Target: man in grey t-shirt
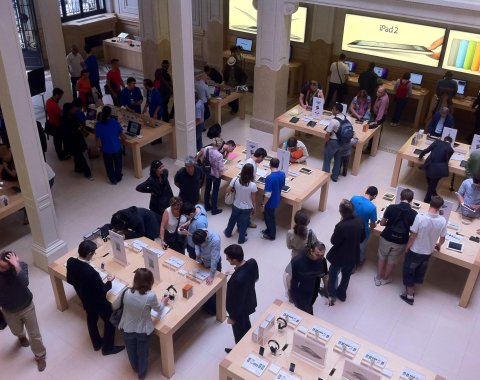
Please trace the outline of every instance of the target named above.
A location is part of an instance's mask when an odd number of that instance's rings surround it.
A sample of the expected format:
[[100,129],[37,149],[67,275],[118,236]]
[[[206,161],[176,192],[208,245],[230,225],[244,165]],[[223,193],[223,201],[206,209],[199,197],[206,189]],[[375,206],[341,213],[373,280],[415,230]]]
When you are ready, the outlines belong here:
[[330,120],[329,124],[326,128],[326,141],[325,145],[323,162],[323,166],[322,170],[325,172],[330,173],[330,163],[333,157],[334,163],[331,177],[332,181],[337,182],[340,171],[341,157],[341,148],[342,146],[338,138],[337,134],[340,127],[340,120],[344,120],[346,116],[342,113],[343,107],[341,103],[336,103],[332,109],[332,113],[334,118]]

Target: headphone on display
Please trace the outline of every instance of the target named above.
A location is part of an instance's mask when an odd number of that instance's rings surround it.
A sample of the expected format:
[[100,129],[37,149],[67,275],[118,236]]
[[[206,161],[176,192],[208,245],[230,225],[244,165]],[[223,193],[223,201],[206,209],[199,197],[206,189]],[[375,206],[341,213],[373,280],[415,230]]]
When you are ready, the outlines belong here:
[[[175,299],[177,292],[176,287],[175,289],[174,285],[169,285],[171,286],[168,286],[164,295],[164,296],[169,298],[169,299],[173,301]],[[173,293],[172,291],[173,289]]]
[[276,355],[277,351],[281,350],[280,349],[280,346],[278,342],[277,341],[272,339],[273,340],[269,340],[268,343],[270,351],[273,355]]
[[288,324],[288,323],[286,319],[282,317],[278,317],[276,320],[278,323],[278,330],[282,330],[286,328]]

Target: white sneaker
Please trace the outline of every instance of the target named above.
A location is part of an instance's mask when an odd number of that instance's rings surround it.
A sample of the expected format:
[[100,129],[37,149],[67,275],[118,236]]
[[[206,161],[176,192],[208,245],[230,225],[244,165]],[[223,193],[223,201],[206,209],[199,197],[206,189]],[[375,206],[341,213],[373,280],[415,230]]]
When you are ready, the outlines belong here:
[[381,281],[381,285],[386,285],[392,282],[392,279],[390,278],[388,279],[382,279]]
[[378,286],[382,285],[382,280],[377,277],[377,275],[375,275],[374,278],[375,285]]

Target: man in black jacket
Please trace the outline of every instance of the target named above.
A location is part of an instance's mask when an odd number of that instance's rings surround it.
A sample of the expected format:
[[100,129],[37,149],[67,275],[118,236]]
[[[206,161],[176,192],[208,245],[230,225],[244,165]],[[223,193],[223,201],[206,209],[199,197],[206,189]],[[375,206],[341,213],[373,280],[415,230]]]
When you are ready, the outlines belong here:
[[[111,305],[106,298],[106,294],[112,287],[112,282],[115,276],[107,275],[107,282],[103,283],[100,275],[93,266],[90,265],[90,261],[95,253],[97,246],[94,242],[87,240],[80,243],[78,250],[79,258],[70,257],[67,262],[67,282],[74,286],[75,290],[81,301],[87,315],[87,325],[90,337],[95,351],[102,349],[102,354],[105,355],[115,354],[123,350],[125,346],[114,346],[115,327],[110,323],[109,319],[112,313]],[[97,325],[99,317],[104,321],[104,335],[103,340],[100,336]]]
[[364,89],[371,98],[371,104],[374,104],[376,93],[376,89],[378,85],[378,77],[374,71],[375,63],[371,62],[369,65],[367,70],[361,73],[360,73],[358,81],[360,90]]
[[[327,255],[327,259],[331,264],[329,270],[329,285],[330,305],[333,306],[337,298],[343,302],[346,300],[346,292],[352,272],[355,267],[357,258],[360,251],[360,244],[365,238],[365,229],[363,220],[359,217],[355,217],[354,206],[350,201],[345,199],[340,202],[339,211],[342,218],[340,222],[336,224],[333,234],[331,238],[332,247]],[[337,288],[337,279],[340,271],[342,275],[340,283]]]
[[152,211],[141,207],[132,206],[126,209],[120,210],[113,214],[111,220],[111,226],[115,231],[124,235],[127,240],[144,236],[152,240],[160,236],[160,223],[161,217]]
[[[233,243],[224,250],[228,262],[236,268],[227,284],[226,309],[229,315],[227,323],[231,324],[235,340],[235,344],[239,342],[251,327],[249,315],[255,312],[257,304],[255,285],[259,278],[259,274],[257,262],[253,258],[245,261],[242,246]],[[231,349],[227,348],[224,350],[228,353]]]
[[438,195],[436,191],[437,185],[441,178],[449,176],[448,164],[450,159],[454,152],[454,151],[451,145],[453,139],[449,136],[445,136],[444,141],[439,140],[435,141],[428,147],[421,152],[419,158],[421,161],[426,154],[430,153],[429,157],[426,160],[424,166],[428,188],[424,200],[425,203],[430,203],[431,197]]

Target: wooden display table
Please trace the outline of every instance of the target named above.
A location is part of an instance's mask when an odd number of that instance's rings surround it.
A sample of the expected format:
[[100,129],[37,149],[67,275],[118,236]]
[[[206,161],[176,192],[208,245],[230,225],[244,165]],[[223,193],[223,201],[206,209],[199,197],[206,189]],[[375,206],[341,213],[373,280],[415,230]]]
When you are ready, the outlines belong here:
[[239,101],[239,109],[238,114],[241,120],[245,120],[245,98],[244,94],[239,92],[234,92],[233,89],[230,95],[226,95],[223,90],[219,97],[213,97],[209,100],[209,104],[213,107],[215,116],[214,115],[215,122],[221,125],[222,116],[221,111],[222,107],[226,105],[232,101],[238,99]]
[[[290,174],[287,177],[286,184],[291,188],[289,192],[281,192],[281,197],[282,201],[292,206],[292,212],[291,225],[293,228],[295,213],[302,208],[303,203],[320,189],[320,197],[318,211],[326,211],[329,184],[330,182],[330,174],[309,166],[302,164],[291,164],[288,171],[299,175],[295,177]],[[238,145],[234,151],[235,157],[228,160],[222,178],[229,182],[239,174],[241,170],[237,165],[245,160],[244,146]],[[269,167],[263,166],[264,163],[268,164],[269,162],[265,160],[256,168],[269,171]],[[302,168],[306,168],[311,170],[312,174],[305,174],[298,172]],[[257,182],[257,186],[261,195],[264,190],[264,184]],[[257,174],[256,178],[260,177]]]
[[[402,160],[406,160],[409,162],[409,166],[413,167],[414,164],[421,165],[424,163],[428,155],[422,160],[419,159],[419,155],[413,153],[417,149],[423,150],[428,147],[426,134],[424,134],[422,139],[419,140],[415,146],[411,144],[416,132],[409,137],[405,143],[399,150],[397,154],[391,180],[391,187],[396,187],[398,183],[401,168],[402,164]],[[450,159],[449,164],[449,172],[460,175],[464,177],[466,176],[465,172],[465,168],[461,167],[461,161],[458,161]],[[464,161],[468,160],[470,152],[470,146],[459,142],[458,145],[453,148],[457,153],[465,154]]]
[[[383,379],[399,379],[403,371],[408,368],[422,375],[429,380],[445,380],[442,376],[409,361],[372,343],[336,326],[304,312],[287,303],[277,299],[262,315],[240,342],[236,345],[220,364],[219,369],[219,380],[226,380],[285,379],[277,376],[269,369],[275,366],[295,377],[291,379],[313,380],[318,379],[343,379],[342,374],[346,359],[344,354],[334,350],[336,343],[343,337],[359,345],[357,352],[351,360],[365,368],[371,368],[371,364],[366,365],[360,364],[367,353],[372,351],[386,359],[385,368],[392,372],[391,376],[387,377],[379,370],[378,375]],[[304,336],[300,331],[303,327],[309,330],[316,325],[330,331],[332,337],[323,345],[326,347],[325,366],[315,365],[292,351],[294,333]],[[285,351],[279,350],[280,354],[274,355],[269,351],[269,346],[265,343],[265,351],[262,358],[259,354],[260,345],[252,341],[252,332],[270,315],[278,317],[285,311],[291,312],[302,319],[296,328],[292,323],[282,331],[277,330],[276,324],[271,329],[273,335],[270,339],[276,340],[282,349],[285,344],[289,344]],[[261,376],[257,376],[242,367],[250,353],[268,362],[266,369]],[[290,363],[295,363],[295,373],[289,372]],[[307,333],[311,337],[304,337],[308,341],[316,339],[314,335]],[[361,373],[355,379],[366,379]],[[310,347],[303,345],[307,352]]]
[[8,216],[24,208],[25,206],[23,198],[21,193],[22,192],[18,193],[11,188],[14,186],[19,186],[18,182],[14,181],[6,181],[0,180],[0,196],[5,195],[8,197],[8,206],[0,206],[0,219],[6,218]]
[[[429,90],[423,87],[419,89],[413,87],[412,92],[411,99],[417,99],[418,103],[413,124],[414,128],[418,128],[423,114],[424,103],[426,98],[430,92]],[[383,85],[389,94],[395,95],[394,89],[395,81],[389,81],[383,80]],[[358,81],[359,76],[349,76],[347,84],[351,86],[357,87],[359,86]],[[372,106],[373,109],[373,103]]]
[[[440,251],[434,251],[431,257],[446,261],[450,263],[467,269],[469,273],[459,301],[459,306],[463,307],[467,307],[477,280],[480,270],[480,244],[469,240],[470,236],[478,236],[475,231],[480,228],[480,222],[477,218],[469,225],[462,224],[462,217],[460,213],[452,211],[449,218],[449,222],[453,222],[459,226],[458,231],[449,227],[446,231],[454,234],[458,233],[461,238],[464,245],[464,249],[462,253],[446,249],[448,241],[443,244]],[[378,215],[378,219],[381,220],[386,207],[396,201],[388,201],[382,198],[387,191],[380,191],[378,196],[374,201],[377,207]],[[427,213],[429,208],[428,204],[421,201],[414,200],[420,204],[420,209],[415,210],[420,213]],[[378,237],[385,227],[378,224],[372,232]],[[396,190],[387,192],[395,194]]]
[[[118,38],[103,40],[103,49],[104,59],[107,64],[110,64],[111,59],[118,59],[120,66],[130,68],[143,73],[143,65],[141,44],[139,41],[131,40],[127,40],[121,43]],[[135,45],[133,47],[129,44]]]
[[[160,265],[160,274],[161,282],[154,285],[152,289],[160,300],[163,296],[168,286],[174,284],[177,292],[175,300],[169,302],[170,312],[160,320],[154,319],[154,332],[159,338],[161,351],[162,371],[164,375],[169,378],[175,374],[173,340],[173,334],[186,323],[197,310],[212,296],[216,294],[216,319],[222,323],[226,318],[225,304],[226,296],[226,276],[222,273],[217,272],[212,284],[208,285],[204,282],[200,283],[179,274],[177,270],[173,270],[163,266],[166,260],[173,256],[185,260],[185,264],[179,269],[184,269],[190,272],[195,269],[208,270],[188,257],[168,248],[164,255],[159,259]],[[116,276],[116,279],[129,286],[133,284],[134,270],[140,267],[145,267],[143,254],[126,247],[129,265],[125,267],[114,261],[113,255],[107,253],[112,251],[110,241],[99,247],[92,261],[93,267],[100,268],[101,263],[105,262],[105,272]],[[68,308],[63,282],[66,281],[66,269],[65,265],[69,257],[78,257],[77,247],[49,265],[49,273],[58,310],[63,311]],[[187,284],[193,285],[193,296],[188,299],[182,297],[182,287]],[[155,248],[160,249],[158,244],[148,238],[141,238],[140,240]],[[111,294],[106,297],[112,303],[121,293],[116,296]]]
[[[305,116],[311,116],[311,112],[305,110],[298,105],[291,109],[275,119],[273,131],[273,137],[272,150],[277,151],[279,144],[280,132],[281,128],[289,128],[301,132],[313,135],[325,139],[326,134],[325,130],[325,126],[320,124],[320,120],[315,120],[317,123],[314,128],[307,126],[308,121],[302,121],[301,118]],[[364,147],[369,141],[371,139],[373,139],[370,156],[376,156],[380,138],[381,128],[380,126],[375,129],[370,129],[365,132],[362,129],[362,124],[356,123],[354,118],[348,115],[348,118],[354,127],[355,135],[359,140],[355,147],[355,153],[352,168],[352,175],[358,175],[359,169],[361,163],[362,151]],[[295,116],[301,119],[296,123],[290,122],[291,118]],[[322,120],[328,120],[333,118],[333,116],[322,115]]]

